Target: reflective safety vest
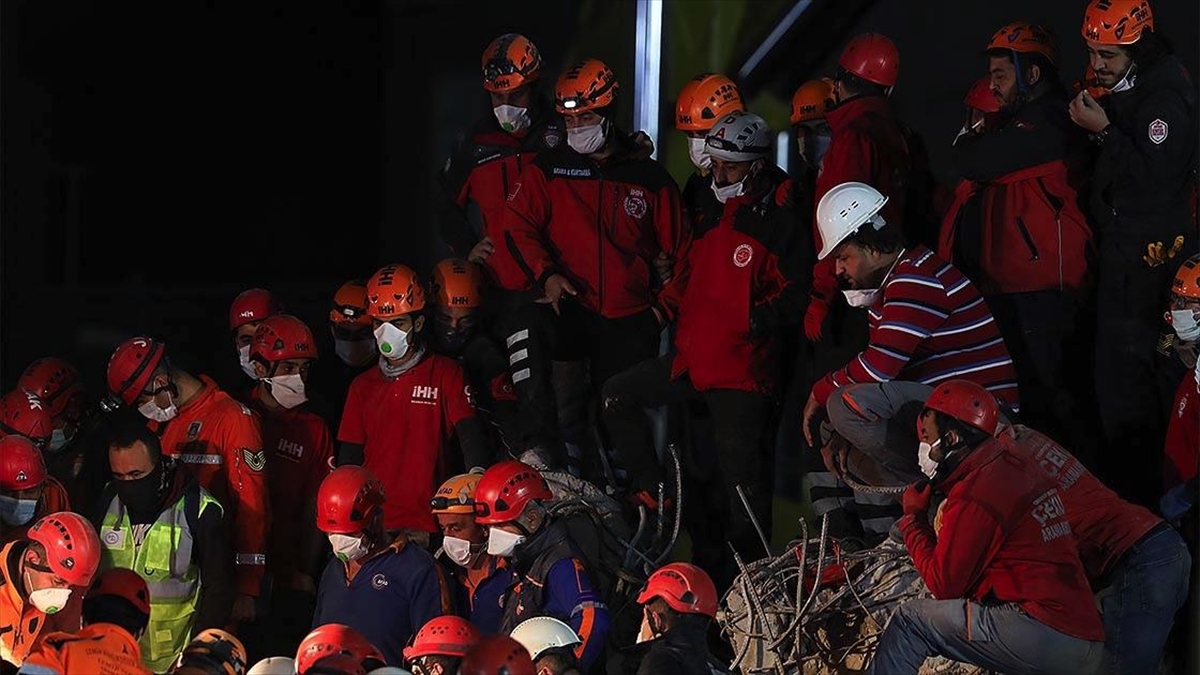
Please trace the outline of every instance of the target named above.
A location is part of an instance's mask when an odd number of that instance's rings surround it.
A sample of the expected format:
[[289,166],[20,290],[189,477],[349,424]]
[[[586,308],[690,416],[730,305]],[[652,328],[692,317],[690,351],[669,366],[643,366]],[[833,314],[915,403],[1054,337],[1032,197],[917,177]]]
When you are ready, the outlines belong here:
[[204,510],[210,507],[221,509],[220,503],[196,483],[192,483],[172,506],[162,511],[139,545],[135,544],[133,528],[123,505],[117,497],[112,498],[103,519],[99,533],[103,548],[100,570],[122,567],[134,570],[146,581],[150,593],[151,609],[148,627],[140,641],[143,662],[155,672],[165,672],[190,639],[200,592],[200,571],[193,558],[192,548],[193,542],[192,528]]

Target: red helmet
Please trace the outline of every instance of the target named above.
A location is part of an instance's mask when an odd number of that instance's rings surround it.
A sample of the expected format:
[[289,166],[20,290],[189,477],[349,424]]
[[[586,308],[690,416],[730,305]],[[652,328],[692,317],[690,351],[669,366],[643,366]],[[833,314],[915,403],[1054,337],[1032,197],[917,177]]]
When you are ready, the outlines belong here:
[[16,389],[0,397],[0,434],[25,436],[41,449],[46,448],[53,431],[53,421],[48,409],[36,395],[21,389]]
[[526,37],[512,32],[498,37],[489,44],[483,53],[481,67],[486,91],[498,93],[508,92],[538,79],[542,65],[542,59],[535,45]]
[[368,327],[372,325],[371,318],[366,314],[367,306],[367,291],[365,283],[359,280],[351,280],[344,283],[336,292],[333,298],[329,319],[334,326],[353,327],[354,325]]
[[333,470],[321,483],[317,497],[317,528],[328,534],[349,534],[363,531],[370,523],[372,518],[383,506],[385,498],[381,482],[368,470],[361,466],[347,465]]
[[334,623],[328,623],[320,626],[311,631],[300,644],[295,659],[297,675],[303,675],[318,661],[328,656],[336,654],[350,654],[364,663],[370,660],[377,661],[380,666],[387,661],[380,651],[361,633],[347,625]]
[[150,615],[150,604],[149,591],[146,583],[142,577],[131,569],[117,567],[102,572],[96,579],[86,595],[87,599],[104,596],[113,596],[121,598],[128,602],[137,610],[145,615]]
[[84,393],[84,386],[77,369],[63,359],[48,357],[35,360],[29,364],[18,380],[17,386],[38,396],[46,407],[53,418],[66,414],[69,418],[76,418],[82,413]]
[[529,503],[536,500],[552,500],[552,494],[544,477],[533,467],[515,460],[509,460],[495,464],[484,473],[475,489],[475,503],[476,523],[483,525],[490,525],[506,523],[517,519]]
[[701,614],[715,619],[718,603],[718,595],[714,583],[706,572],[693,564],[679,562],[667,564],[655,571],[648,579],[646,585],[637,598],[638,604],[645,604],[656,598],[661,598],[674,610],[682,613]]
[[516,640],[506,635],[495,635],[483,639],[465,655],[459,669],[459,675],[535,675],[532,659],[528,651]]
[[618,83],[612,70],[602,62],[596,59],[587,59],[574,64],[559,77],[555,89],[555,105],[558,113],[566,115],[576,115],[586,111],[606,108],[614,102],[619,88]]
[[28,538],[41,544],[46,550],[48,565],[53,573],[75,586],[88,586],[100,561],[101,547],[95,530],[91,523],[77,513],[64,511],[47,515],[35,523],[28,533]]
[[306,670],[306,675],[367,675],[367,671],[359,658],[347,653],[336,653],[321,657]]
[[985,113],[995,113],[1000,111],[1001,103],[995,92],[991,87],[990,77],[985,76],[974,83],[968,91],[964,100],[966,106]]
[[886,87],[893,87],[898,79],[899,67],[899,52],[891,39],[881,34],[868,33],[854,37],[844,49],[839,59],[839,65],[848,72],[864,80]]
[[1148,0],[1091,0],[1087,7],[1081,32],[1085,40],[1107,45],[1129,45],[1138,41],[1144,30],[1154,30],[1154,20]]
[[374,319],[386,321],[411,313],[420,311],[425,305],[425,293],[417,274],[409,267],[399,264],[392,264],[379,269],[367,282],[367,314]]
[[790,118],[791,124],[797,124],[808,121],[823,119],[828,108],[831,104],[833,87],[832,80],[825,78],[806,81],[796,91],[793,96]]
[[267,363],[272,363],[288,359],[316,359],[318,355],[314,337],[312,333],[303,321],[293,316],[284,314],[276,314],[262,321],[255,331],[250,354],[251,358],[256,358]]
[[430,290],[437,305],[452,308],[476,309],[483,304],[483,276],[478,265],[462,259],[452,258],[443,260],[435,266],[430,285]]
[[164,344],[152,338],[146,337],[134,337],[119,345],[110,358],[107,368],[107,381],[110,392],[119,398],[127,405],[131,405],[149,384],[155,370],[162,360],[165,350]]
[[925,404],[925,408],[940,412],[980,430],[989,435],[994,435],[999,422],[999,407],[994,396],[983,386],[967,380],[958,379],[939,384],[929,396]]
[[248,323],[260,321],[281,311],[281,307],[274,299],[270,291],[259,288],[252,288],[241,293],[234,299],[230,307],[229,316],[229,326],[232,331]]
[[676,129],[682,131],[708,131],[726,114],[733,111],[745,111],[745,107],[739,90],[735,83],[724,75],[715,73],[705,73],[697,76],[685,84],[678,97],[676,108]]
[[0,491],[13,492],[35,488],[45,481],[46,471],[42,454],[33,442],[21,435],[0,436]]
[[441,655],[461,658],[481,640],[481,634],[468,620],[452,615],[443,615],[430,620],[417,632],[412,645],[402,650],[405,661],[428,655]]

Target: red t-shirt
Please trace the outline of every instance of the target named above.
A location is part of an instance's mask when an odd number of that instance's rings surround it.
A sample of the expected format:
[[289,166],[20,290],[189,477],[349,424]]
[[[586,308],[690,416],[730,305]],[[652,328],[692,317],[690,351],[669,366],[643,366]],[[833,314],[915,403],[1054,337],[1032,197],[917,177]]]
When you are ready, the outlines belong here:
[[354,379],[349,389],[337,438],[341,442],[364,445],[364,466],[381,480],[385,491],[384,524],[387,529],[408,529],[431,532],[437,531],[428,505],[436,488],[444,478],[442,455],[446,442],[453,436],[455,425],[476,414],[467,396],[465,379],[460,365],[451,359],[433,353],[394,380],[385,379],[378,367],[371,368]]

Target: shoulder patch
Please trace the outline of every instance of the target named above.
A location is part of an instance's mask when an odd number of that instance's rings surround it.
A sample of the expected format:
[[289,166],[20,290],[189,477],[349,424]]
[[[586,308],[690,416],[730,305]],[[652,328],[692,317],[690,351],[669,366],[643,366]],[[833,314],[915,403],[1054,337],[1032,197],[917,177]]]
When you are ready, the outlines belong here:
[[262,471],[265,466],[266,460],[266,455],[264,450],[252,451],[247,448],[242,448],[241,451],[247,466],[252,470],[256,472]]
[[1167,139],[1169,132],[1169,126],[1163,119],[1156,119],[1148,125],[1148,137],[1154,144],[1158,145],[1162,143]]
[[736,267],[743,268],[747,266],[752,261],[753,255],[753,249],[749,244],[743,243],[736,247],[733,254],[733,262]]

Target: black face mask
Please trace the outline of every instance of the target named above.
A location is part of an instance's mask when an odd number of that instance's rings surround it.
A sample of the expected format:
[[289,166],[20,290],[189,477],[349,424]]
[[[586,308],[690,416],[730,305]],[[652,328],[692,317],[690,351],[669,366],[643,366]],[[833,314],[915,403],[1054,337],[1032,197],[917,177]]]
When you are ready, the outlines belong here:
[[129,512],[132,520],[143,520],[148,517],[153,517],[159,509],[159,502],[162,492],[164,472],[163,462],[161,459],[157,466],[147,475],[133,480],[118,480],[113,482],[118,496],[125,509]]
[[452,327],[438,316],[435,320],[432,335],[432,341],[437,351],[443,355],[454,356],[459,356],[476,333],[477,325],[475,321],[464,321],[456,328]]

